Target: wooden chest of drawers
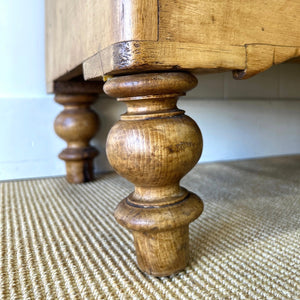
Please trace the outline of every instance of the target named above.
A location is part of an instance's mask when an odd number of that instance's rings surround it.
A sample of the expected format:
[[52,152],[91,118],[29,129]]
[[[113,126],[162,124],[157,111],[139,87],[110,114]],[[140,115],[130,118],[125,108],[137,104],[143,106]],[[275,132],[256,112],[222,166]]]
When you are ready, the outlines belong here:
[[46,52],[47,86],[48,92],[56,94],[56,101],[64,105],[65,109],[56,119],[55,126],[57,133],[68,142],[68,147],[59,156],[67,162],[67,177],[70,182],[82,182],[92,179],[92,161],[98,151],[89,145],[89,141],[97,131],[98,125],[97,115],[90,109],[90,105],[102,91],[104,80],[104,92],[127,104],[128,110],[110,132],[107,143],[108,159],[116,171],[135,184],[135,191],[122,201],[116,211],[115,215],[119,223],[131,230],[134,236],[138,262],[141,269],[156,276],[169,275],[184,268],[188,260],[188,224],[199,216],[203,208],[201,198],[179,186],[180,179],[198,162],[202,149],[202,138],[200,130],[194,122],[175,106],[177,99],[198,83],[193,73],[221,72],[231,70],[235,79],[246,79],[277,64],[287,61],[300,62],[300,0],[110,0],[46,0]]

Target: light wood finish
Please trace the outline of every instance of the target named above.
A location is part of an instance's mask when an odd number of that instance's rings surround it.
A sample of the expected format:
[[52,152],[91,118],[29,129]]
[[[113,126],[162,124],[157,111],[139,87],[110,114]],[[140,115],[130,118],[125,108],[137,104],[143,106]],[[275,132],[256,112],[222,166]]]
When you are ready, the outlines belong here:
[[260,72],[262,72],[268,69],[274,65],[279,64],[294,58],[300,57],[300,48],[268,45],[247,45],[246,49],[247,67],[243,70],[237,70],[233,71],[233,75],[235,79],[247,79],[255,75]]
[[238,70],[235,74],[236,79],[245,79],[265,70],[271,66],[299,56],[300,42],[300,2],[296,0],[253,0],[249,1],[229,0],[208,1],[204,0],[179,0],[175,1],[163,0],[92,0],[86,1],[46,0],[47,24],[47,75],[48,91],[53,92],[53,80],[66,79],[67,73],[74,77],[83,72],[86,79],[101,79],[103,75],[150,70],[165,70],[184,69],[199,73],[210,72],[219,72],[227,70]]
[[[105,74],[110,74],[110,75],[141,71],[166,70],[179,70],[183,68],[190,70],[196,73],[221,72],[230,69],[245,69],[245,47],[207,45],[191,44],[185,44],[173,42],[160,42],[160,43],[145,41],[140,42],[132,41],[115,44],[99,52],[93,57],[83,63],[84,76],[87,81],[89,79],[100,78]],[[186,58],[188,53],[188,60]]]
[[61,152],[59,156],[62,159],[66,161],[67,180],[71,183],[81,183],[89,181],[93,179],[93,158],[98,155],[98,150],[90,145],[89,142],[95,135],[99,127],[99,120],[97,114],[89,107],[97,98],[97,94],[57,94],[55,98],[56,102],[63,105],[64,109],[57,117],[54,124],[55,130],[58,136],[59,136],[67,142],[68,147]]
[[[49,93],[55,91],[57,82],[70,80],[80,75],[86,79],[105,80],[113,76],[104,86],[105,93],[127,103],[128,110],[110,132],[107,143],[107,153],[109,161],[116,170],[135,185],[135,191],[120,203],[115,214],[118,221],[132,231],[135,241],[138,263],[141,269],[153,275],[169,275],[186,267],[188,256],[188,224],[200,214],[203,207],[200,199],[179,186],[179,181],[199,159],[202,148],[202,136],[196,124],[176,107],[177,98],[197,84],[195,78],[188,73],[177,71],[189,71],[193,73],[222,72],[232,69],[235,79],[246,79],[269,68],[273,65],[287,61],[300,62],[300,0],[178,0],[174,1],[166,0],[46,0],[47,70],[47,85]],[[58,126],[60,133],[69,143],[68,152],[88,146],[88,141],[83,145],[77,137],[86,133],[89,140],[96,131],[96,119],[86,128],[70,129],[64,124]],[[79,104],[74,102],[71,106],[74,113],[70,120],[83,120],[87,116],[96,117],[89,110],[90,99],[84,109],[78,94]],[[71,96],[58,96],[59,101],[67,107],[60,120],[69,118]]]
[[121,72],[133,72],[133,70],[161,70],[184,69],[199,73],[233,70],[235,79],[246,79],[275,65],[299,56],[300,50],[300,2],[296,0],[271,0],[267,1],[255,0],[250,1],[230,0],[215,1],[193,0],[179,0],[175,2],[166,0],[159,0],[159,18],[158,25],[159,35],[157,41],[129,41],[111,45],[95,54],[90,58],[93,62],[97,59],[102,62],[101,68],[87,60],[84,65],[84,75],[86,79],[99,78],[104,74],[117,74]]
[[48,92],[53,92],[53,81],[64,78],[65,75],[75,69],[74,77],[82,73],[81,65],[84,61],[99,51],[115,43],[128,40],[157,40],[158,30],[158,13],[157,0],[113,0],[78,0],[74,1],[66,0],[46,0],[46,66],[47,88]]
[[195,122],[176,107],[177,98],[197,85],[197,79],[189,73],[173,72],[169,73],[149,73],[111,78],[104,86],[104,91],[109,95],[115,97],[127,104],[127,113],[123,114],[120,121],[111,129],[107,141],[107,155],[111,164],[118,173],[136,185],[134,192],[122,201],[115,212],[115,217],[119,223],[132,231],[134,237],[138,264],[141,270],[156,276],[170,275],[181,270],[188,264],[188,224],[199,216],[203,208],[203,204],[199,197],[178,185],[181,179],[199,160],[202,150],[202,137],[199,129]]
[[170,41],[186,43],[191,43],[240,46],[250,44],[262,44],[288,46],[295,45],[299,46],[300,30],[299,24],[300,4],[298,0],[247,0],[243,1],[239,0],[217,0],[213,1],[195,0],[179,0],[173,1],[161,0],[159,10],[160,19],[159,28],[159,39],[162,41]]
[[137,42],[130,41],[115,44],[99,52],[84,62],[83,67],[84,78],[87,80],[97,78],[101,80],[104,74],[108,75],[132,73],[139,71],[170,70],[179,70],[183,69],[198,74],[217,72],[222,72],[232,70],[235,79],[247,79],[255,75],[268,69],[274,65],[288,61],[296,63],[300,63],[300,47],[294,47],[267,45],[251,45],[237,46],[197,44],[193,43],[167,42]]

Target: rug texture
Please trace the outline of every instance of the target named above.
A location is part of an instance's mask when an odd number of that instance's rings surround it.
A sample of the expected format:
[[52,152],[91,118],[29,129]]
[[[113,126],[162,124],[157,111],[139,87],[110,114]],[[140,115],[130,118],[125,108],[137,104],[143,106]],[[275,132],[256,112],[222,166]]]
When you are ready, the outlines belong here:
[[114,173],[99,176],[95,182],[78,185],[69,185],[64,177],[6,182],[0,183],[0,299],[300,299],[300,156],[292,156],[263,159],[198,165],[182,180],[182,185],[199,195],[204,201],[204,212],[190,227],[190,264],[183,272],[170,277],[157,278],[143,274],[136,266],[133,242],[130,233],[116,223],[113,217],[113,211],[119,201],[132,191],[132,185]]

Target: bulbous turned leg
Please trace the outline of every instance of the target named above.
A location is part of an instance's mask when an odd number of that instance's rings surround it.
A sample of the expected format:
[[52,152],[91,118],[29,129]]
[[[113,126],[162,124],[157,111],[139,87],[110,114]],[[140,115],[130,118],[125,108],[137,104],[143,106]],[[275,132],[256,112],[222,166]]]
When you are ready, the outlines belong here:
[[114,125],[109,134],[107,141],[107,155],[110,163],[117,172],[135,185],[135,190],[119,204],[115,212],[115,217],[119,223],[129,229],[133,233],[138,265],[141,270],[156,276],[166,276],[178,272],[186,267],[189,255],[188,248],[189,239],[188,234],[189,223],[198,217],[204,208],[200,198],[179,185],[181,178],[190,171],[200,158],[202,150],[202,138],[200,130],[194,121],[177,108],[176,104],[178,97],[183,95],[188,90],[196,86],[197,80],[193,75],[183,72],[166,72],[164,73],[151,73],[114,77],[105,83],[104,90],[108,95],[115,97],[127,104],[127,112],[121,116],[120,121]]
[[64,109],[57,117],[54,124],[55,133],[67,142],[68,147],[59,154],[59,157],[66,162],[67,180],[71,183],[81,183],[89,181],[93,179],[93,160],[98,154],[98,150],[89,144],[90,140],[95,136],[99,127],[99,120],[97,114],[89,106],[96,100],[97,96],[96,94],[58,94],[54,97],[56,102],[63,105]]

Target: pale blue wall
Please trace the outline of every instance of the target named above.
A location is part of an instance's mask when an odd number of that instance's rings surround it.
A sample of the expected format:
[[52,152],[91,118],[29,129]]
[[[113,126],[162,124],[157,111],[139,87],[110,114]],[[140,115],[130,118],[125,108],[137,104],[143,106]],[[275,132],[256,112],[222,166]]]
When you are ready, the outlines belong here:
[[[0,50],[1,63],[0,78],[0,180],[60,175],[65,174],[64,163],[57,158],[57,155],[66,144],[56,136],[53,130],[53,122],[62,107],[54,103],[52,95],[47,95],[45,89],[44,62],[44,1],[36,0],[0,0],[0,35],[1,39]],[[201,162],[296,153],[300,153],[300,97],[300,65],[281,65],[254,78],[243,82],[233,81],[230,73],[200,76],[198,87],[188,94],[186,98],[179,101],[179,106],[195,119],[201,128],[204,136],[204,150]],[[110,169],[105,157],[105,141],[108,130],[124,110],[124,105],[102,95],[95,107],[99,114],[102,122],[101,130],[93,142],[100,150],[101,154],[96,161],[96,169],[101,172]]]
[[44,1],[38,0],[0,0],[0,35],[1,39],[0,50],[1,63],[0,80],[0,97],[39,97],[45,94],[44,55]]

